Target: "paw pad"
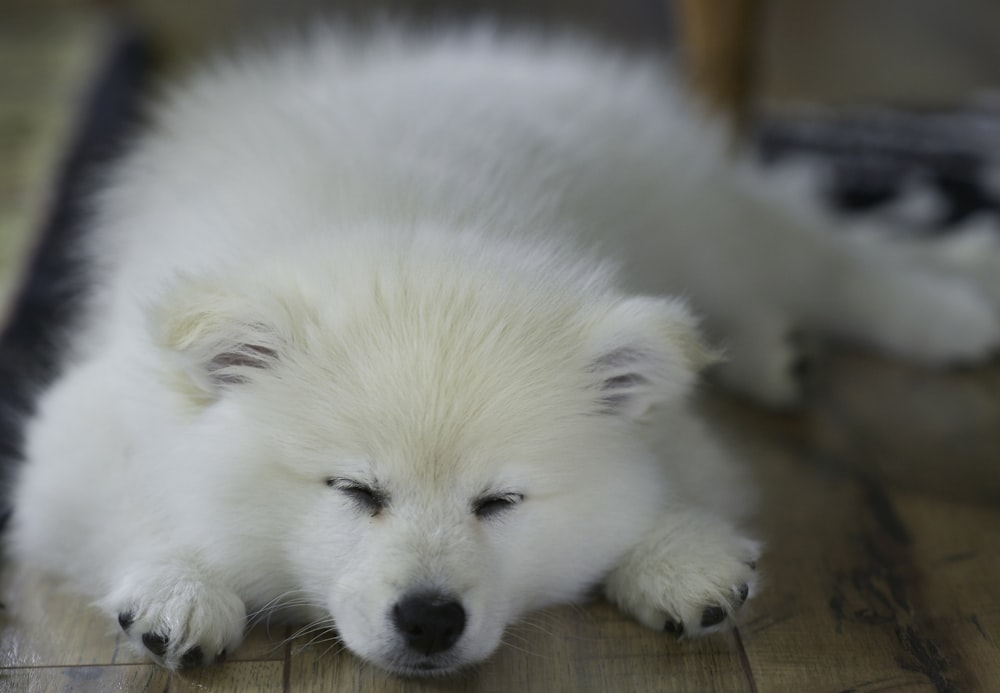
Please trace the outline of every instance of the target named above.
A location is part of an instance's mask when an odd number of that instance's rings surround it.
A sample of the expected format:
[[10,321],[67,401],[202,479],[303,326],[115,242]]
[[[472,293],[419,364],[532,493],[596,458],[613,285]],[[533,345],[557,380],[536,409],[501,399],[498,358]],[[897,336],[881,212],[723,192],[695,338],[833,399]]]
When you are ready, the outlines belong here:
[[219,657],[219,653],[237,647],[242,639],[247,622],[245,603],[225,582],[213,575],[203,576],[181,562],[171,562],[164,567],[158,564],[128,574],[117,589],[102,600],[101,606],[120,626],[130,647],[138,653],[171,670],[192,668],[208,664]]
[[683,623],[677,621],[669,620],[665,623],[663,628],[664,632],[670,633],[680,637],[684,633]]
[[169,637],[158,633],[146,632],[141,637],[142,643],[152,654],[161,657],[166,654],[169,641]]
[[704,628],[708,628],[719,624],[726,619],[726,612],[721,606],[712,606],[704,609],[701,616],[700,626]]
[[128,630],[134,622],[135,618],[133,611],[125,611],[118,614],[118,622],[123,631],[128,632]]
[[636,546],[626,558],[609,576],[604,586],[606,596],[624,611],[649,628],[686,638],[704,636],[724,630],[737,624],[744,605],[756,595],[758,580],[755,569],[761,548],[758,542],[739,535],[733,527],[710,516],[694,513],[690,519],[681,514],[680,521],[666,522]]
[[203,652],[200,646],[194,646],[185,652],[180,659],[180,668],[191,668],[199,666],[203,663],[204,659]]
[[730,588],[730,596],[725,603],[711,604],[689,614],[683,618],[667,614],[667,619],[661,629],[665,632],[680,637],[687,635],[692,636],[699,636],[717,630],[719,626],[723,626],[729,619],[733,619],[738,611],[750,597],[751,588],[749,583],[741,583]]
[[738,588],[738,600],[740,606],[745,603],[749,596],[749,585],[745,583]]

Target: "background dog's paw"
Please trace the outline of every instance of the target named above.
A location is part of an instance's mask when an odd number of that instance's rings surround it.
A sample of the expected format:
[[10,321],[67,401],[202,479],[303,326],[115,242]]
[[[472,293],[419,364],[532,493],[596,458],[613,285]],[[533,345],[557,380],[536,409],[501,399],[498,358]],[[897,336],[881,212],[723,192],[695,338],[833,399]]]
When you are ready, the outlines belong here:
[[894,353],[931,365],[973,364],[987,360],[1000,351],[1000,313],[990,301],[970,284],[959,279],[915,272],[898,274],[884,294],[869,296],[873,310],[878,310],[880,319],[872,321],[870,338],[880,346]]
[[133,575],[125,580],[116,592],[102,602],[102,606],[114,617],[136,651],[144,653],[158,663],[170,669],[188,668],[207,664],[235,649],[242,639],[246,625],[246,612],[244,602],[230,589],[190,574],[178,575],[168,571],[145,576]]
[[746,602],[756,594],[758,587],[757,563],[761,547],[757,542],[739,536],[723,525],[695,522],[696,526],[669,528],[642,544],[610,575],[605,587],[606,596],[624,611],[648,627],[677,635],[700,636],[723,630],[735,625],[737,614]]
[[1000,309],[1000,234],[996,225],[980,215],[968,220],[960,227],[931,241],[926,240],[907,243],[910,256],[923,266],[944,271],[967,281]]

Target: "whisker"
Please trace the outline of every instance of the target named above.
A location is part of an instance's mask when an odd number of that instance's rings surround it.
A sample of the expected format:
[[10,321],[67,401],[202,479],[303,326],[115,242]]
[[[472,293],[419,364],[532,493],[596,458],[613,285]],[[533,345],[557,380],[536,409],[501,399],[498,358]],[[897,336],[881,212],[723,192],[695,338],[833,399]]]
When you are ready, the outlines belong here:
[[[337,636],[329,639],[330,645],[324,650],[316,656],[322,658],[333,655],[338,655],[347,649],[341,639]],[[315,644],[318,645],[323,643],[328,641],[321,641]]]

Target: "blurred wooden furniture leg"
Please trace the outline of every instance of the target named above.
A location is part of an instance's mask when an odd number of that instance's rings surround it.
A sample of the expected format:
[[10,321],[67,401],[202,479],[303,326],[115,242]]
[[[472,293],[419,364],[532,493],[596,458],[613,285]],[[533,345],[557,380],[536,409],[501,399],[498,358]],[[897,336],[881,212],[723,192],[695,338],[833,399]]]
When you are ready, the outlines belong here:
[[684,69],[694,86],[712,109],[724,114],[738,135],[750,113],[758,21],[763,0],[678,0],[676,4],[680,24],[681,54]]

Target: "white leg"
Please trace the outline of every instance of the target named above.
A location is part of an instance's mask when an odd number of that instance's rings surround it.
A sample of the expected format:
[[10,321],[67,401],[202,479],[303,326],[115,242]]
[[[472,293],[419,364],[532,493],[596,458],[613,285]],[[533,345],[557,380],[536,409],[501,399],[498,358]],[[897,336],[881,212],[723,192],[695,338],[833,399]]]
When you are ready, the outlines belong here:
[[624,611],[649,628],[693,636],[708,634],[731,626],[741,606],[757,592],[756,562],[760,554],[760,544],[737,533],[736,529],[721,519],[696,509],[674,508],[663,515],[657,526],[642,539],[608,577],[605,586],[606,596]]
[[1000,311],[968,280],[933,272],[884,254],[881,259],[861,258],[850,269],[838,292],[818,296],[817,311],[809,319],[820,328],[929,366],[983,362],[1000,349]]
[[244,603],[225,582],[211,572],[193,555],[180,553],[175,557],[148,560],[137,564],[126,570],[111,593],[99,602],[102,609],[118,622],[136,651],[150,656],[161,665],[174,669],[201,665],[234,650],[241,642],[246,624],[246,609]]
[[1000,310],[1000,226],[986,219],[974,218],[965,223],[962,227],[954,229],[939,237],[927,238],[914,238],[897,234],[888,234],[867,229],[859,229],[854,235],[866,237],[860,242],[876,243],[882,247],[885,253],[893,254],[923,271],[949,276],[966,281],[993,303],[994,307]]
[[[778,187],[772,189],[767,178],[740,179],[747,186],[733,195],[733,207],[714,224],[728,219],[731,229],[717,229],[706,238],[719,237],[721,247],[732,246],[730,252],[720,252],[714,273],[706,277],[708,282],[733,281],[727,295],[712,296],[715,287],[707,285],[709,317],[720,310],[738,330],[732,337],[734,345],[748,344],[751,351],[765,347],[762,337],[754,332],[774,333],[773,319],[762,313],[764,328],[754,327],[754,305],[766,305],[775,315],[787,315],[791,326],[847,338],[917,362],[932,365],[982,362],[1000,349],[1000,315],[977,284],[975,272],[948,274],[911,261],[889,242],[871,242],[846,228],[836,229],[837,221],[808,200],[792,198]],[[757,384],[757,394],[768,400],[768,389]],[[968,266],[985,261],[965,258]]]
[[236,648],[242,637],[246,620],[244,603],[224,579],[208,567],[195,551],[177,546],[173,535],[179,532],[169,509],[171,494],[151,477],[141,472],[131,458],[116,403],[126,398],[107,388],[114,359],[82,366],[68,373],[44,398],[28,439],[28,461],[16,490],[16,510],[10,533],[14,551],[28,562],[53,569],[74,580],[76,587],[100,597],[99,606],[122,626],[136,650],[150,654],[165,667],[177,668],[211,661],[224,650]]

